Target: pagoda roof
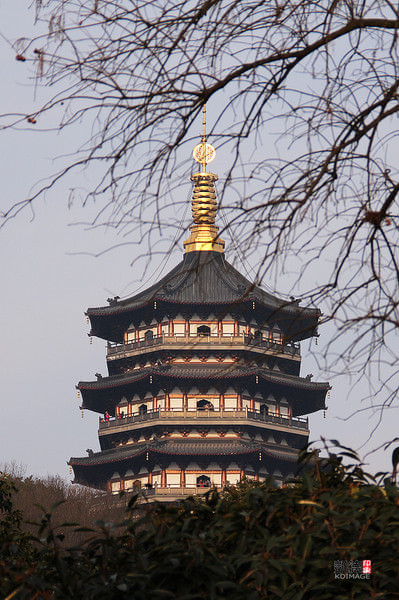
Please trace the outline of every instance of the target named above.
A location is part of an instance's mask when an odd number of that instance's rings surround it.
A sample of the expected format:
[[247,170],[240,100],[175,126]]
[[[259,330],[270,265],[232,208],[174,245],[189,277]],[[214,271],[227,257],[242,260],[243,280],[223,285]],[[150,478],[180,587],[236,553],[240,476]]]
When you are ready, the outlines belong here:
[[171,388],[179,382],[184,381],[192,385],[204,383],[211,385],[225,381],[229,385],[240,378],[246,386],[256,387],[260,390],[266,386],[270,392],[272,388],[279,388],[289,395],[293,406],[293,415],[298,415],[310,413],[324,408],[325,394],[330,388],[329,382],[313,382],[308,378],[304,378],[264,368],[245,366],[234,363],[213,365],[201,364],[196,366],[183,364],[165,365],[144,368],[118,375],[101,378],[95,381],[87,382],[80,381],[77,387],[81,392],[83,399],[82,407],[96,412],[103,413],[123,395],[131,395],[143,387],[149,389],[163,385]]
[[297,463],[298,451],[282,447],[272,448],[261,442],[253,442],[242,440],[219,440],[202,438],[201,440],[189,440],[185,439],[179,440],[170,439],[153,441],[128,448],[117,448],[96,453],[86,457],[72,457],[68,463],[73,466],[91,466],[122,462],[143,456],[148,452],[152,454],[151,458],[156,462],[157,456],[185,456],[189,457],[212,456],[231,456],[232,460],[238,456],[261,452],[270,457],[295,463]]
[[260,463],[259,453],[262,452],[261,463],[271,470],[277,468],[288,473],[294,469],[298,458],[298,451],[282,447],[274,448],[262,443],[246,441],[238,439],[234,441],[226,440],[203,439],[199,441],[162,439],[153,441],[128,448],[118,448],[96,453],[86,457],[72,457],[67,463],[73,467],[75,475],[75,482],[100,488],[105,488],[106,483],[117,470],[123,478],[129,469],[133,468],[137,471],[140,467],[163,462],[183,459],[197,461],[203,460],[207,457],[231,462],[240,461]]
[[198,252],[187,252],[180,263],[159,281],[145,290],[127,299],[110,301],[110,306],[87,309],[87,314],[90,318],[92,327],[92,335],[115,341],[122,341],[124,332],[131,322],[138,319],[138,312],[156,302],[183,308],[190,306],[214,307],[223,316],[228,307],[244,310],[246,304],[250,304],[251,311],[262,310],[262,318],[271,322],[286,322],[284,329],[287,337],[291,340],[301,340],[315,335],[320,311],[314,308],[304,308],[299,306],[297,300],[283,300],[267,292],[247,279],[225,259],[224,254],[217,252]]

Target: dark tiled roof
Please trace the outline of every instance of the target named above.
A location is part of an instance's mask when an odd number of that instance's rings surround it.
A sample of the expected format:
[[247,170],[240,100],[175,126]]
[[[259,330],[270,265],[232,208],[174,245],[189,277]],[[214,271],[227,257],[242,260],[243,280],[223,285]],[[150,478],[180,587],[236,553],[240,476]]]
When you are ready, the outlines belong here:
[[146,290],[128,299],[119,302],[112,306],[88,309],[88,314],[116,314],[128,309],[139,307],[153,300],[165,300],[185,304],[221,304],[232,303],[240,300],[255,299],[274,309],[282,307],[292,312],[296,312],[298,307],[291,302],[284,301],[266,292],[248,280],[228,262],[221,253],[197,252],[192,252],[184,255],[184,260],[158,282]]
[[293,450],[279,446],[274,448],[267,447],[262,443],[239,440],[210,440],[204,439],[192,441],[193,440],[184,440],[178,441],[172,439],[152,442],[127,448],[117,448],[97,453],[87,457],[78,458],[74,457],[70,459],[69,464],[83,466],[92,466],[117,462],[133,459],[146,453],[175,456],[220,456],[240,456],[244,454],[256,453],[260,452],[264,453],[272,458],[280,459],[292,462],[297,462],[297,452]]
[[188,365],[175,365],[168,367],[149,367],[133,372],[103,378],[96,381],[86,382],[80,381],[77,387],[81,390],[83,401],[82,407],[102,414],[107,410],[112,412],[122,397],[151,390],[153,385],[168,388],[173,387],[179,383],[197,385],[203,388],[207,386],[228,385],[243,387],[266,394],[276,391],[276,388],[283,388],[292,407],[294,416],[306,414],[325,408],[325,396],[330,387],[327,382],[314,382],[309,379],[261,368],[242,367],[236,364],[211,366],[204,363],[195,367]]
[[[105,324],[104,318],[123,317],[155,301],[163,301],[170,304],[183,305],[214,305],[222,307],[250,301],[255,301],[267,309],[276,320],[291,320],[290,331],[291,339],[304,339],[314,334],[320,312],[318,309],[300,307],[295,301],[283,300],[265,291],[241,275],[225,258],[223,254],[216,252],[191,252],[184,255],[184,260],[158,282],[139,294],[106,307],[88,308],[87,313],[91,320],[93,335],[106,338],[113,335],[120,338],[120,332],[115,324]],[[122,322],[124,327],[130,324]]]
[[232,364],[208,365],[203,363],[197,366],[176,364],[171,366],[147,367],[123,374],[106,377],[90,382],[79,382],[77,387],[82,390],[100,390],[127,386],[150,377],[150,376],[167,379],[171,378],[176,380],[183,379],[213,380],[222,379],[244,378],[254,376],[258,376],[265,381],[298,389],[311,390],[328,390],[331,386],[326,382],[314,382],[309,379],[274,371],[264,368],[254,368]]

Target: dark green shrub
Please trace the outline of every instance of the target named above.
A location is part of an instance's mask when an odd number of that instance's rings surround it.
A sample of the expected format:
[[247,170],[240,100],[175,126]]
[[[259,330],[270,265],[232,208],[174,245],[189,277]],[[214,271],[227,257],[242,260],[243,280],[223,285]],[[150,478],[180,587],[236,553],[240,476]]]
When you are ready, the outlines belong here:
[[[51,514],[44,515],[39,531],[41,542],[40,557],[32,571],[24,571],[23,586],[18,578],[8,592],[19,589],[15,598],[42,598],[100,600],[206,599],[261,600],[265,598],[302,599],[343,599],[394,598],[399,595],[398,553],[399,547],[398,490],[387,477],[380,486],[355,463],[351,466],[342,466],[342,455],[352,453],[345,450],[340,456],[332,455],[322,464],[319,460],[290,485],[277,490],[270,481],[264,484],[244,483],[219,493],[213,489],[202,499],[191,498],[178,505],[150,505],[137,511],[136,500],[132,500],[128,517],[120,527],[113,524],[100,523],[97,531],[93,531],[89,540],[75,548],[62,549],[52,524]],[[371,560],[371,579],[336,579],[334,561],[360,561]]]

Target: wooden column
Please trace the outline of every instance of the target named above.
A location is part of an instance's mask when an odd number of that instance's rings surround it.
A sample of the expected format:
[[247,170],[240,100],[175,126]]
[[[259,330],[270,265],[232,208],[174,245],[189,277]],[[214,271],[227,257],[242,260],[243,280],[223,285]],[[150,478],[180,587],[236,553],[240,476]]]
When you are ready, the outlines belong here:
[[242,469],[240,469],[240,481],[244,479],[245,473],[244,475],[244,470]]
[[135,331],[135,342],[138,342],[139,340],[139,331],[137,328]]
[[161,323],[158,323],[157,328],[157,336],[160,337],[162,336],[162,327]]
[[250,410],[253,411],[255,410],[255,402],[253,397],[251,397],[250,400]]
[[148,481],[149,485],[152,485],[153,483],[153,475],[151,471],[148,476]]
[[234,335],[235,337],[239,335],[239,326],[238,321],[235,320],[234,323]]
[[126,344],[128,341],[128,334],[126,331],[124,334],[124,343]]
[[280,406],[279,402],[276,401],[275,410],[276,415],[279,416],[280,416]]
[[185,336],[188,337],[190,336],[190,322],[187,318],[185,321]]
[[153,397],[152,406],[152,410],[155,411],[157,410],[157,397]]
[[168,334],[169,336],[173,336],[174,334],[174,324],[172,319],[169,320],[168,329]]
[[223,324],[222,320],[219,320],[217,325],[218,331],[218,335],[221,336],[223,335]]
[[246,326],[246,335],[249,336],[250,334],[250,326],[248,323]]
[[224,410],[225,407],[224,402],[224,394],[220,394],[219,399],[219,409],[220,411]]
[[185,471],[182,467],[180,474],[180,487],[183,488],[185,487]]
[[188,409],[188,398],[187,394],[183,394],[183,411],[187,411]]
[[242,410],[242,396],[243,395],[239,394],[237,396],[237,410],[240,411]]
[[168,411],[170,410],[170,397],[169,393],[166,393],[165,396],[165,410]]
[[224,487],[226,486],[226,469],[222,469],[221,474],[221,486]]
[[166,487],[166,471],[167,470],[163,469],[161,471],[161,487],[164,488]]
[[120,491],[124,491],[124,481],[122,478],[120,481]]

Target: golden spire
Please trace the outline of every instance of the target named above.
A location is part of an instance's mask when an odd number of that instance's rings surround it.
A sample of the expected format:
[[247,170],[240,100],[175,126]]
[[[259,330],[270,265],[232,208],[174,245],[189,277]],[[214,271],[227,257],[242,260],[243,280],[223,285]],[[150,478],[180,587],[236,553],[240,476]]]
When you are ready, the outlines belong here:
[[203,133],[201,143],[196,146],[193,151],[193,156],[196,161],[202,165],[202,171],[194,174],[191,178],[195,183],[192,199],[192,208],[193,224],[190,228],[191,234],[188,240],[184,241],[185,252],[200,251],[209,251],[224,252],[224,241],[218,237],[218,227],[214,225],[217,210],[216,193],[215,195],[214,182],[219,178],[214,174],[207,171],[207,164],[214,160],[216,153],[215,149],[212,145],[207,144],[206,125],[206,107],[204,104],[203,109]]

